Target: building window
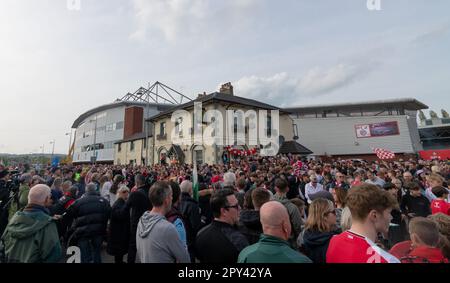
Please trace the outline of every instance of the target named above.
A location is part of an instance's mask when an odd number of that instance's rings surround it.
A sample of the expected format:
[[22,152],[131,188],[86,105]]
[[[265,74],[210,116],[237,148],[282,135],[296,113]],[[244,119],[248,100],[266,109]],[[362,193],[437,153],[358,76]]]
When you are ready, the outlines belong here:
[[166,131],[166,124],[165,122],[161,122],[160,125],[160,135],[163,136],[165,135]]
[[146,149],[147,147],[147,138],[144,138],[143,141],[143,148]]
[[121,129],[123,129],[124,122],[116,122],[118,123],[114,123],[107,125],[106,126],[106,132],[113,131]]
[[272,122],[271,116],[268,116],[267,119],[267,136],[271,136]]
[[180,135],[181,137],[182,133],[182,130],[180,129],[182,125],[182,118],[178,118],[175,123],[175,133],[176,135]]
[[97,119],[103,118],[106,117],[107,113],[106,115],[106,112],[104,112],[102,113],[97,115],[96,118]]
[[204,151],[202,147],[200,146],[196,146],[193,151],[193,161],[196,162],[198,163],[196,164],[203,164],[204,162]]
[[442,120],[442,124],[450,124],[450,118],[442,118],[441,122]]
[[121,152],[121,143],[119,143],[118,146],[118,152]]
[[433,125],[432,121],[430,120],[426,120],[425,123],[427,126]]
[[134,141],[131,141],[130,146],[130,151],[133,152],[134,150]]

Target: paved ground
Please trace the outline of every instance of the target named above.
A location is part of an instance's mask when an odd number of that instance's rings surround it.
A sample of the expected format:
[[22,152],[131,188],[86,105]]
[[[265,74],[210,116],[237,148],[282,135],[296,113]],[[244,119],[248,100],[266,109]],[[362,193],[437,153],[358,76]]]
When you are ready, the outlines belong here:
[[[114,256],[109,255],[106,251],[106,243],[103,243],[101,255],[102,261],[102,263],[114,263]],[[63,252],[64,257],[61,261],[61,263],[63,263],[67,262],[67,261],[70,256],[69,254],[68,256],[65,249]],[[124,261],[126,262],[126,254],[124,257]]]
[[[104,243],[102,249],[102,254],[101,252],[102,259],[102,263],[114,263],[114,257],[110,255],[106,252],[106,243]],[[124,260],[126,261],[126,256],[124,256]]]

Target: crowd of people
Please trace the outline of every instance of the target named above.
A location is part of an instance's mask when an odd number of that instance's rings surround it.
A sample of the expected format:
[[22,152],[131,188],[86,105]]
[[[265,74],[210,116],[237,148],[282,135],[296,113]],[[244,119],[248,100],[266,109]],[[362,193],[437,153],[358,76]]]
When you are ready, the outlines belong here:
[[103,247],[119,263],[273,263],[447,263],[450,258],[450,211],[449,196],[450,160],[396,160],[367,162],[363,160],[332,160],[327,162],[290,155],[263,157],[255,155],[215,165],[202,164],[195,169],[189,164],[158,164],[150,166],[88,165],[65,165],[37,170],[25,164],[16,168],[0,166],[0,227],[2,260],[6,262],[63,262],[65,248],[76,245],[80,250],[82,263],[101,263]]

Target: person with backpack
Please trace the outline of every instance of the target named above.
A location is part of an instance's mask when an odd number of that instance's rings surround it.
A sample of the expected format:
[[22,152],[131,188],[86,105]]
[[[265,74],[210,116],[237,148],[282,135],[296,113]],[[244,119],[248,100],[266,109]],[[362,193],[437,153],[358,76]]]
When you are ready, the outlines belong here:
[[288,239],[293,248],[297,248],[297,242],[296,240],[300,234],[302,230],[302,226],[303,222],[301,218],[300,213],[297,207],[291,202],[289,200],[286,196],[288,190],[289,190],[287,181],[278,177],[275,181],[275,189],[276,193],[272,199],[276,200],[280,202],[287,208],[289,216],[291,222],[292,230],[291,237]]
[[188,263],[190,260],[186,246],[182,242],[174,225],[167,221],[165,217],[172,206],[172,192],[170,184],[161,180],[152,185],[149,196],[152,206],[152,211],[146,211],[140,219],[137,227],[136,240],[137,252],[136,257],[140,263]]
[[179,235],[180,239],[186,248],[187,248],[187,238],[185,226],[183,216],[180,210],[179,210],[181,191],[180,187],[177,182],[171,181],[170,180],[169,184],[172,190],[172,195],[173,199],[172,202],[172,206],[165,216],[167,220],[168,221],[174,225]]

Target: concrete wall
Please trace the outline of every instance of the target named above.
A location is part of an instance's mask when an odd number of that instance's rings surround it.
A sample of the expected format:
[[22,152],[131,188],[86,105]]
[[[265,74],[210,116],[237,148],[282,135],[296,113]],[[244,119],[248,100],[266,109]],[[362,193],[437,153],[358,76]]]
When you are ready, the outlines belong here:
[[[411,125],[412,121],[408,121],[406,114],[399,116],[385,116],[351,117],[319,118],[300,119],[293,116],[294,123],[298,125],[299,135],[300,138],[298,142],[313,151],[315,155],[337,155],[360,154],[373,154],[371,147],[379,147],[391,150],[397,153],[413,153],[416,151],[415,140],[411,137],[417,135],[410,131],[418,131]],[[400,134],[392,136],[365,138],[356,138],[355,125],[385,122],[389,122],[397,120]]]

